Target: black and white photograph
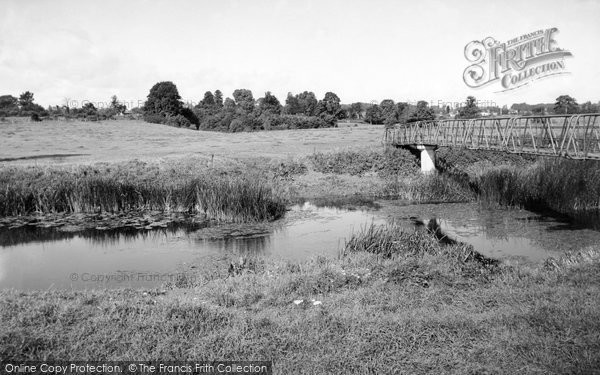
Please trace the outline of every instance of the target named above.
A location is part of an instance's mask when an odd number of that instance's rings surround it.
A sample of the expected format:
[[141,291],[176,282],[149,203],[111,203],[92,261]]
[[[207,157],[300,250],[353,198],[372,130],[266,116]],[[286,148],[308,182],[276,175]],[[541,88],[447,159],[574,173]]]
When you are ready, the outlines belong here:
[[153,374],[600,374],[600,1],[350,0],[0,0],[0,375]]

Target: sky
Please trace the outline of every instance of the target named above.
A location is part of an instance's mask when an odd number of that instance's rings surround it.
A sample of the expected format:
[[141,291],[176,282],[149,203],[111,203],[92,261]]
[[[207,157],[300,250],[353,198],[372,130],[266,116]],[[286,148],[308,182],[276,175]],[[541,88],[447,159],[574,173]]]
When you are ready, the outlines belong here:
[[[569,94],[580,102],[600,100],[600,0],[469,1],[427,0],[414,1],[386,0],[236,0],[214,1],[154,0],[106,1],[56,0],[0,0],[0,95],[9,94],[16,96],[27,90],[34,93],[36,102],[44,106],[65,104],[68,99],[72,107],[85,102],[106,103],[113,94],[130,107],[143,104],[151,86],[160,81],[173,81],[185,101],[198,102],[206,91],[220,89],[227,98],[237,88],[251,89],[256,99],[271,90],[283,103],[288,92],[313,91],[320,99],[328,90],[336,93],[343,103],[380,101],[384,99],[408,102],[425,100],[431,103],[464,101],[467,95],[474,95],[478,100],[497,104],[553,102],[558,95]],[[537,30],[558,27],[555,39],[559,47],[574,54],[565,60],[567,74],[545,78],[515,90],[499,92],[499,85],[473,89],[464,84],[463,71],[470,65],[463,52],[470,41],[493,37],[502,42]]]

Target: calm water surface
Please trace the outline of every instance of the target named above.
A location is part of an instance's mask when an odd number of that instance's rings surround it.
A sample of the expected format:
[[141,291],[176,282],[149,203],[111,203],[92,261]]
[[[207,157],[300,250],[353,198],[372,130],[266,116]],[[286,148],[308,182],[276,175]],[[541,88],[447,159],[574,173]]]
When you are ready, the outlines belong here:
[[449,238],[472,244],[476,250],[490,257],[528,262],[538,262],[548,257],[600,243],[600,232],[571,225],[561,221],[522,210],[485,209],[476,204],[446,204],[408,205],[402,202],[384,201],[379,209],[359,210],[348,210],[329,207],[317,207],[309,203],[293,207],[282,220],[259,228],[253,227],[180,228],[142,232],[125,232],[89,231],[75,234],[28,228],[0,231],[0,288],[31,289],[95,289],[127,287],[158,287],[192,268],[209,269],[216,264],[227,264],[241,256],[263,256],[294,260],[303,260],[317,255],[336,256],[347,238],[353,233],[372,223],[381,224],[394,221],[409,230],[414,230],[435,222]]

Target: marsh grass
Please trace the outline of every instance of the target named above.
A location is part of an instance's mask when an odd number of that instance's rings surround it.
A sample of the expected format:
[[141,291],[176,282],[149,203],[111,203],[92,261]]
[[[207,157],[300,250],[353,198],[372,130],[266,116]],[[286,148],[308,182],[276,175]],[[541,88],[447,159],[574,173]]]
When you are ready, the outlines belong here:
[[251,173],[242,171],[226,172],[189,165],[132,162],[121,164],[84,165],[71,167],[5,167],[0,170],[0,216],[26,215],[33,213],[49,213],[124,212],[136,210],[152,210],[202,213],[211,219],[226,221],[250,221],[271,220],[279,217],[285,212],[285,204],[275,193],[267,181]]
[[600,210],[600,162],[591,160],[587,161],[573,160],[558,158],[545,158],[528,167],[506,166],[487,169],[472,177],[474,183],[480,197],[484,202],[532,208],[538,207],[551,209],[566,214],[574,214]]

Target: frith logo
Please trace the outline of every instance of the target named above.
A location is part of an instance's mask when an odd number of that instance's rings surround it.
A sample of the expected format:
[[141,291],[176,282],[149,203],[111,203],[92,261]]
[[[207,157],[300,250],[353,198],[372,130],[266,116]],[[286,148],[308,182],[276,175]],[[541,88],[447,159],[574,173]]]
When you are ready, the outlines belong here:
[[553,75],[568,73],[565,66],[565,57],[573,56],[570,51],[559,49],[553,35],[559,31],[556,27],[544,30],[540,30],[512,39],[502,44],[491,37],[486,38],[481,41],[473,41],[466,45],[464,52],[466,59],[473,64],[466,68],[463,74],[464,81],[469,87],[478,88],[498,81],[502,87],[501,91],[512,90],[523,86],[535,80]]

